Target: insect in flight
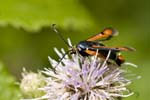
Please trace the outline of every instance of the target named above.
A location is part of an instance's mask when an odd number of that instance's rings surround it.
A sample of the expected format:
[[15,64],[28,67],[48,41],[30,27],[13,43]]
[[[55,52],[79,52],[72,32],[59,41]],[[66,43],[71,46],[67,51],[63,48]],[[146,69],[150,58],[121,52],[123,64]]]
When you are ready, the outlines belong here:
[[110,50],[111,52],[109,57],[109,61],[110,60],[114,62],[119,66],[125,62],[125,60],[123,56],[119,54],[117,54],[121,51],[135,51],[135,49],[127,47],[110,47],[106,46],[102,43],[101,42],[101,41],[105,41],[110,39],[114,36],[118,34],[117,30],[116,30],[112,28],[106,28],[101,32],[85,40],[79,42],[75,47],[71,47],[63,37],[57,30],[55,27],[55,24],[52,25],[53,29],[65,43],[66,44],[70,47],[69,51],[64,54],[64,56],[60,59],[60,63],[64,58],[68,53],[73,54],[77,52],[82,56],[84,57],[93,56],[97,54],[97,56],[103,59],[107,59],[106,58]]

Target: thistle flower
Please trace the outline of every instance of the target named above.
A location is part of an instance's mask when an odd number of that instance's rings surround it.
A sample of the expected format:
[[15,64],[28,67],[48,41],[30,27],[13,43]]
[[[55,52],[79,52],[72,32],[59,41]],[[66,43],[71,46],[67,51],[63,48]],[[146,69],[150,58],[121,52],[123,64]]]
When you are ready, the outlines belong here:
[[40,88],[46,85],[45,78],[39,71],[39,73],[29,72],[27,72],[24,68],[23,70],[22,77],[23,77],[20,84],[20,88],[22,93],[25,98],[36,98],[41,96],[44,95],[44,91],[39,90],[39,88]]
[[[107,64],[107,61],[111,52],[110,50],[109,53],[105,61],[103,61],[99,58],[96,56],[94,56],[86,58],[81,56],[77,54],[72,54],[70,58],[67,54],[60,64],[59,62],[58,62],[50,57],[49,58],[50,64],[54,67],[56,67],[55,72],[56,70],[56,74],[52,69],[46,69],[42,72],[47,75],[46,81],[47,85],[42,88],[39,88],[42,90],[47,94],[39,98],[36,98],[36,100],[40,99],[53,100],[115,100],[124,97],[132,96],[133,92],[130,92],[127,88],[128,85],[131,84],[131,80],[126,79],[123,75],[127,72],[126,71],[114,64]],[[59,57],[62,58],[62,57],[65,53],[64,49],[61,49],[61,53],[58,49],[54,48]]]

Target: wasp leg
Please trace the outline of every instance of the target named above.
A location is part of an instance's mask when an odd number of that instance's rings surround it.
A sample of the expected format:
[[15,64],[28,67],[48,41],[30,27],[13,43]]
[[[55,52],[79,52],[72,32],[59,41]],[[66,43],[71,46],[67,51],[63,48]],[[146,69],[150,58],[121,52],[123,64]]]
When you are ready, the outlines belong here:
[[53,68],[52,68],[55,74],[58,74],[56,72],[56,68],[62,61],[65,57],[70,51],[67,51],[59,60],[59,61],[55,67]]

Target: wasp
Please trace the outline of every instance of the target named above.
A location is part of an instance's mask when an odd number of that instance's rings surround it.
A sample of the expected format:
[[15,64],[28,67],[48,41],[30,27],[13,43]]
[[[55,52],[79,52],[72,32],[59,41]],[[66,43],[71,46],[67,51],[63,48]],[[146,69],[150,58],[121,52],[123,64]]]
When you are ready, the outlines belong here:
[[69,54],[74,54],[78,52],[80,55],[84,57],[93,56],[97,55],[99,57],[105,60],[110,50],[111,52],[109,56],[109,60],[113,61],[114,62],[119,66],[125,62],[125,61],[124,57],[118,52],[125,51],[135,51],[135,49],[130,47],[110,47],[106,46],[101,42],[103,41],[110,40],[112,37],[117,35],[118,33],[119,32],[115,29],[111,28],[105,28],[104,30],[97,34],[88,38],[88,39],[81,41],[74,47],[71,47],[63,37],[57,30],[55,27],[55,23],[53,26],[53,29],[65,43],[66,44],[68,45],[70,49],[69,50],[60,60],[60,63],[63,58],[64,58],[66,54],[71,53]]

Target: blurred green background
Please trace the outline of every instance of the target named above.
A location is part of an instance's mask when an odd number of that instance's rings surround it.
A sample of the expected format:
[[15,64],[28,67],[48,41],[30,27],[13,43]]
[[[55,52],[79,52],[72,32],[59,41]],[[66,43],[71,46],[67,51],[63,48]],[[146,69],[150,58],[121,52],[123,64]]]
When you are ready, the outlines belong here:
[[128,52],[123,53],[128,61],[137,64],[140,68],[134,68],[130,70],[143,77],[139,80],[134,80],[133,84],[130,87],[136,94],[124,100],[148,100],[150,97],[150,82],[149,78],[150,74],[150,60],[150,52],[149,54],[150,49],[149,45],[150,41],[150,0],[1,0],[0,3],[0,100],[17,100],[21,94],[19,92],[18,85],[16,85],[15,81],[19,81],[21,77],[22,68],[24,67],[28,70],[36,71],[38,69],[43,69],[43,67],[50,67],[47,57],[50,56],[56,59],[58,58],[54,51],[52,47],[63,48],[67,49],[67,47],[52,30],[50,26],[55,23],[65,38],[71,37],[73,44],[77,44],[81,40],[83,40],[99,32],[106,27],[113,27],[119,30],[119,36],[115,37],[111,40],[104,43],[112,46],[131,46],[137,49],[137,52],[127,53]]

